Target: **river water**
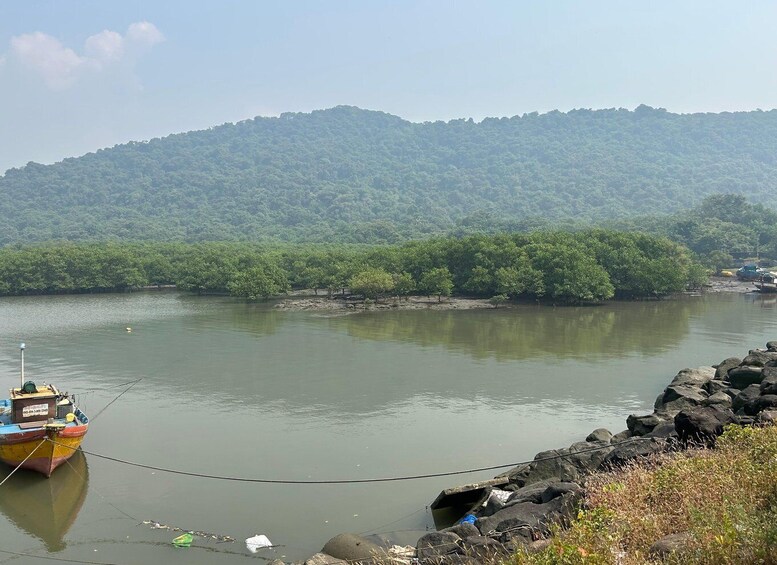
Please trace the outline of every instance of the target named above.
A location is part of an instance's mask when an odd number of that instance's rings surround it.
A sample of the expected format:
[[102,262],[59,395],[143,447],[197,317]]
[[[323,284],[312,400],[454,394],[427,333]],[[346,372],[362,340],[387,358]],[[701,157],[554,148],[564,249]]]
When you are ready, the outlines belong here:
[[[0,387],[19,386],[18,342],[26,341],[25,377],[52,383],[77,394],[82,409],[94,418],[80,454],[48,480],[20,472],[0,488],[0,563],[45,563],[29,555],[108,563],[240,563],[250,559],[301,559],[319,550],[329,537],[341,532],[390,533],[397,541],[409,541],[434,523],[426,507],[443,488],[495,476],[496,471],[397,482],[293,485],[202,478],[137,467],[98,456],[192,473],[254,479],[313,481],[379,478],[441,473],[530,460],[536,452],[579,441],[598,426],[621,432],[628,414],[651,412],[654,399],[681,368],[710,364],[777,339],[777,297],[724,294],[578,308],[527,307],[466,311],[385,311],[343,315],[273,310],[270,305],[248,305],[227,299],[162,293],[0,299]],[[176,549],[169,542],[179,533],[141,523],[150,520],[173,527],[235,537],[234,544],[196,538],[191,549]],[[280,547],[249,554],[243,540],[262,533]],[[130,381],[144,379],[111,404]]]

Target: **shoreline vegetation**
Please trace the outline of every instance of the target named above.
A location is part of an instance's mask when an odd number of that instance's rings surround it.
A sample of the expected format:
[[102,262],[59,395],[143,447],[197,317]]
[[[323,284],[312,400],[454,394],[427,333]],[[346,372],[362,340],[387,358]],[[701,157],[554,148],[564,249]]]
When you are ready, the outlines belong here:
[[312,289],[323,296],[361,297],[368,305],[394,298],[395,303],[419,303],[419,296],[435,297],[439,304],[452,295],[487,300],[495,307],[512,300],[557,304],[594,304],[615,298],[635,299],[656,298],[699,287],[706,282],[706,272],[687,248],[662,237],[633,232],[593,229],[573,233],[556,231],[426,239],[397,245],[373,246],[212,243],[193,244],[173,243],[121,244],[115,242],[84,244],[59,243],[0,249],[0,295],[27,295],[124,291],[141,287],[175,285],[178,289],[202,294],[221,293],[252,301],[275,298],[300,289]]

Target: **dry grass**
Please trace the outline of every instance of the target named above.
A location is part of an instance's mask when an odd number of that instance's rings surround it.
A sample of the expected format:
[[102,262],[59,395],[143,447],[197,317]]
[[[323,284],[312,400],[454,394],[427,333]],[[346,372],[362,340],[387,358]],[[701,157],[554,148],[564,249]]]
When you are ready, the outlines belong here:
[[593,476],[588,482],[585,505],[569,529],[556,531],[548,548],[536,553],[519,551],[509,562],[514,565],[587,564],[635,565],[653,562],[648,551],[653,542],[668,534],[688,532],[691,539],[682,549],[668,558],[666,562],[677,564],[752,564],[777,565],[777,426],[765,428],[732,427],[722,436],[715,450],[700,449],[660,456],[645,463],[632,465],[618,472]]

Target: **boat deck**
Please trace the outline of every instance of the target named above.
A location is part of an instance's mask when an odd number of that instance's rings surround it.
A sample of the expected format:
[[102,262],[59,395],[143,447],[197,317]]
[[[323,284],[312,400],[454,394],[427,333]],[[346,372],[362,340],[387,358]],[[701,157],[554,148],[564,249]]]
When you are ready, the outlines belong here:
[[[42,428],[50,422],[43,420],[20,423],[12,423],[11,401],[8,399],[0,399],[0,441],[2,441],[2,437],[27,431],[38,428]],[[65,418],[55,418],[52,423],[59,425],[64,429],[69,428],[74,428],[88,423],[88,419],[80,410],[76,409],[75,414],[75,418],[72,422],[68,422]]]

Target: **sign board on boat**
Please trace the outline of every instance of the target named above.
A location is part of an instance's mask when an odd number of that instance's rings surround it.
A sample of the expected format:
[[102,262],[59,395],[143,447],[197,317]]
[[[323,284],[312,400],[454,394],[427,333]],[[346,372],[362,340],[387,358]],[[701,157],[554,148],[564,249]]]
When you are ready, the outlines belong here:
[[43,404],[37,404],[25,406],[22,409],[22,417],[26,419],[27,418],[39,416],[47,416],[49,411],[49,404],[45,403]]
[[47,419],[56,417],[56,411],[57,391],[49,386],[48,387],[39,389],[34,393],[24,393],[17,389],[13,389],[11,398],[12,406],[12,422],[18,424]]

